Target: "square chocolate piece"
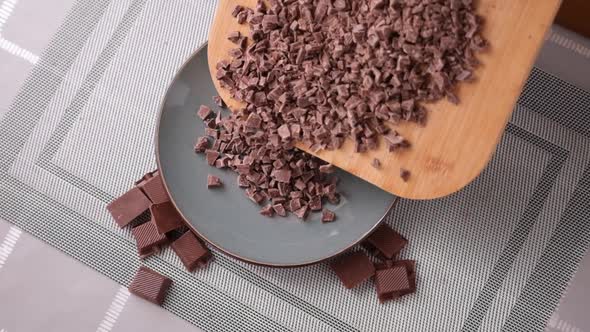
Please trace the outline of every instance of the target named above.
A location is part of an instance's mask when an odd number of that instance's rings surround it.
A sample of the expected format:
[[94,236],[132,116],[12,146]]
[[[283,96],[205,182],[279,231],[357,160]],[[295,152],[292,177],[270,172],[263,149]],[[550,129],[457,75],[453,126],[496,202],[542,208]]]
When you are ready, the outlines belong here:
[[346,288],[350,289],[355,287],[371,277],[375,274],[375,268],[367,255],[359,251],[340,258],[331,264],[331,267],[337,275]]
[[[160,173],[156,169],[156,171],[146,174],[143,178],[136,183],[138,187],[142,190],[151,201],[153,204],[158,204],[170,201],[170,199],[164,187]],[[148,176],[150,174],[153,176]]]
[[162,305],[166,296],[166,293],[172,282],[172,280],[146,267],[141,266],[135,276],[128,288],[131,293],[155,304]]
[[153,204],[150,206],[150,210],[152,217],[152,219],[156,226],[157,230],[159,234],[164,234],[178,228],[182,226],[183,222],[182,218],[175,207],[171,202],[167,202],[159,204]]
[[151,203],[144,193],[139,188],[133,188],[106,206],[110,213],[118,225],[122,228],[126,226],[134,219],[140,215],[148,209]]
[[132,233],[135,239],[137,244],[138,252],[141,258],[144,258],[154,253],[160,249],[160,247],[167,243],[167,239],[165,235],[159,233],[153,219],[132,229]]
[[210,257],[210,252],[198,239],[191,231],[188,231],[170,245],[188,271],[194,271],[197,267],[205,264]]
[[396,232],[386,224],[382,224],[364,241],[363,246],[370,252],[382,259],[391,259],[403,249],[407,243],[406,239]]
[[378,297],[381,302],[397,298],[410,292],[411,288],[406,267],[402,265],[394,266],[384,269],[375,271],[375,281]]
[[375,264],[376,269],[379,270],[387,269],[396,266],[401,266],[405,267],[408,275],[409,284],[410,288],[407,292],[400,292],[400,296],[401,296],[413,293],[416,291],[416,265],[414,260],[400,260],[398,261],[386,261],[382,263]]

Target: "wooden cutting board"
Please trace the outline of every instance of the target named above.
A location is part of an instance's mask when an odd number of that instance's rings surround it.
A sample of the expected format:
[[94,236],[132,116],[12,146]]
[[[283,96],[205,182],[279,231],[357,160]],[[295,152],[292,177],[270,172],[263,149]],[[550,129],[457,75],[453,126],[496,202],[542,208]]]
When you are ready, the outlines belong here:
[[[484,168],[490,159],[502,134],[546,34],[560,5],[561,0],[478,0],[477,12],[486,18],[483,34],[491,45],[489,50],[477,56],[483,64],[475,73],[477,81],[460,85],[458,93],[461,102],[458,106],[445,101],[427,105],[430,111],[426,128],[407,122],[394,128],[411,142],[412,146],[408,151],[390,153],[381,141],[379,150],[359,154],[353,152],[353,142],[349,139],[339,151],[323,151],[313,154],[389,192],[402,197],[414,199],[431,199],[445,196],[455,192],[470,183]],[[249,36],[249,25],[239,25],[231,13],[237,4],[253,8],[257,0],[220,0],[209,35],[208,54],[209,68],[217,89],[230,108],[237,109],[241,105],[231,98],[227,90],[221,88],[215,77],[215,63],[228,57],[228,50],[236,46],[226,39],[230,32],[238,30]],[[411,179],[404,183],[399,175],[401,167],[411,171]],[[383,165],[379,170],[372,167],[370,162],[377,157]],[[300,144],[300,148],[311,153],[306,147]]]

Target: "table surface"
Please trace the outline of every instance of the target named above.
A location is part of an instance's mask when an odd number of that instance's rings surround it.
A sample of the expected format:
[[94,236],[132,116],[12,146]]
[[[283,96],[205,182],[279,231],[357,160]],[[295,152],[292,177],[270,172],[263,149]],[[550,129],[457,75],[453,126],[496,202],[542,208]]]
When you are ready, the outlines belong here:
[[[0,220],[0,332],[49,330],[53,331],[84,331],[88,330],[109,331],[160,331],[166,329],[176,331],[199,331],[198,328],[168,311],[129,295],[125,287],[4,220]],[[62,0],[49,3],[31,0],[0,0],[0,122],[8,110],[19,90],[39,61],[43,51],[73,5],[75,0]],[[590,92],[590,42],[554,26],[537,62],[538,67]],[[590,304],[590,257],[586,255],[563,297],[560,304],[545,328],[549,331],[590,331],[590,319],[584,311]],[[149,164],[136,166],[146,168]],[[30,214],[29,218],[38,217]],[[36,319],[26,319],[32,316]]]

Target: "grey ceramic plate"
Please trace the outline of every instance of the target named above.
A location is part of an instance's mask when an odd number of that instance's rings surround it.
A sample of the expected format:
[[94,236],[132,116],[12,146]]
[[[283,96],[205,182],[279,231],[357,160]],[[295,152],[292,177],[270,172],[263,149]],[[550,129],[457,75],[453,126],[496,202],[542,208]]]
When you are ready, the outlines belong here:
[[[253,263],[272,266],[299,266],[314,263],[337,255],[360,241],[376,227],[392,207],[395,197],[368,183],[347,173],[340,171],[338,175],[341,179],[339,189],[342,194],[341,203],[337,206],[326,206],[337,213],[337,221],[324,224],[319,221],[320,214],[313,213],[305,223],[293,216],[268,218],[259,214],[259,207],[246,198],[244,191],[237,186],[236,176],[232,171],[216,169],[208,166],[202,154],[198,155],[192,151],[196,137],[204,135],[204,125],[195,115],[200,104],[210,105],[215,111],[221,111],[212,103],[212,96],[217,95],[208,70],[206,49],[204,45],[182,68],[169,89],[162,106],[156,138],[156,150],[158,165],[171,198],[191,228],[212,245],[232,256]],[[208,190],[206,184],[207,174],[219,176],[225,184],[222,189]]]

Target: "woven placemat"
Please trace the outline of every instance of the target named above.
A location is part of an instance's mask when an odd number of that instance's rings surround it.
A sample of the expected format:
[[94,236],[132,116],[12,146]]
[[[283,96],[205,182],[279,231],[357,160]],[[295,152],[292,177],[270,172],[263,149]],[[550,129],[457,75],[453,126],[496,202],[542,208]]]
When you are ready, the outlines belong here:
[[[206,269],[190,274],[168,249],[144,263],[175,279],[164,308],[208,331],[371,331],[542,330],[590,242],[590,124],[588,117],[590,94],[535,67],[492,162],[476,180],[459,193],[434,201],[401,201],[386,221],[412,241],[403,255],[418,260],[418,292],[399,301],[379,305],[370,282],[355,290],[344,290],[325,263],[297,269],[273,269],[249,265],[215,252],[213,261]],[[42,55],[0,124],[0,216],[126,286],[140,263],[129,231],[119,229],[105,210],[105,205],[124,191],[144,172],[154,168],[153,135],[159,104],[178,67],[205,41],[216,1],[78,0]]]

